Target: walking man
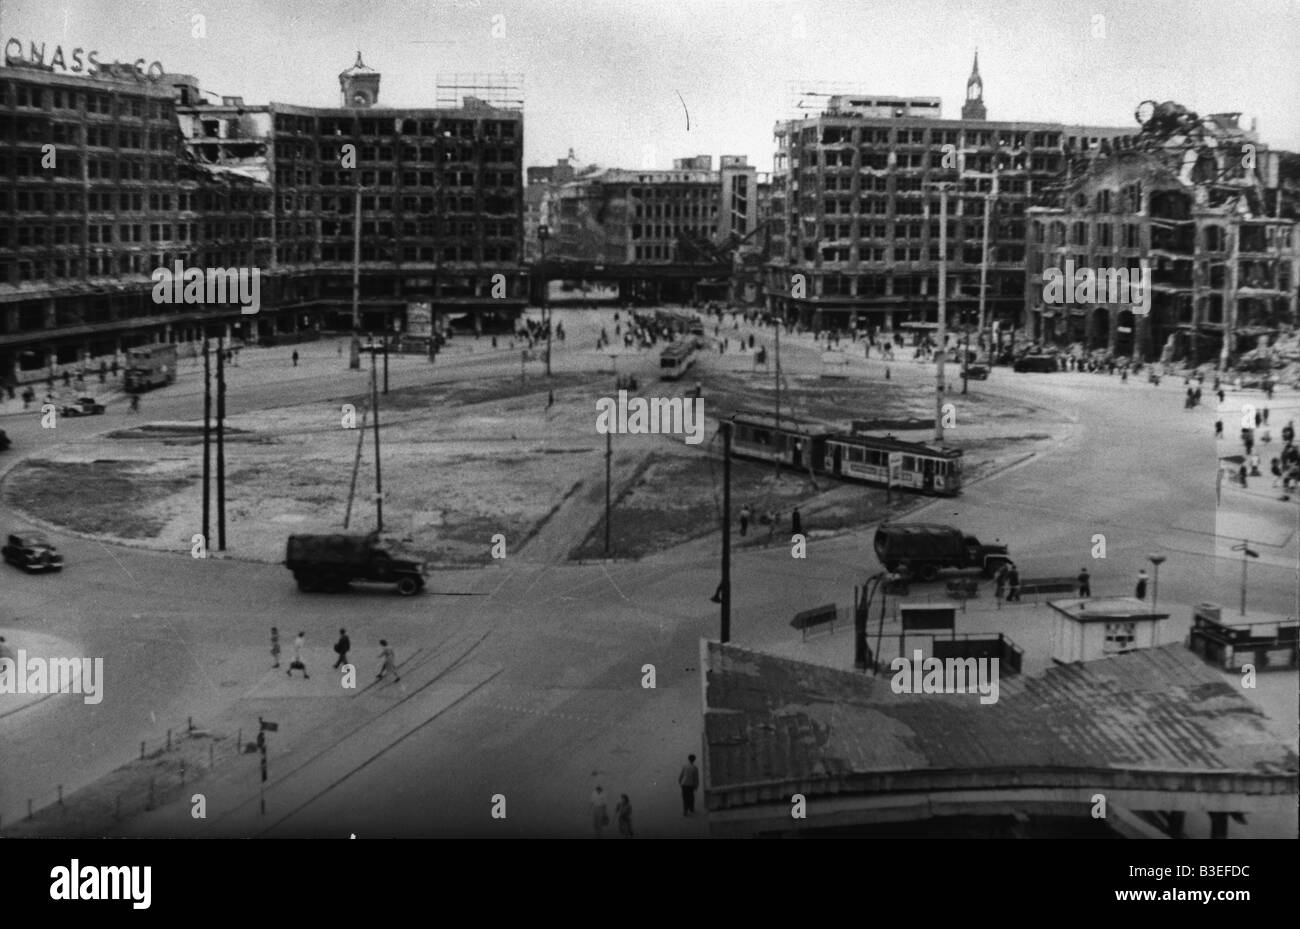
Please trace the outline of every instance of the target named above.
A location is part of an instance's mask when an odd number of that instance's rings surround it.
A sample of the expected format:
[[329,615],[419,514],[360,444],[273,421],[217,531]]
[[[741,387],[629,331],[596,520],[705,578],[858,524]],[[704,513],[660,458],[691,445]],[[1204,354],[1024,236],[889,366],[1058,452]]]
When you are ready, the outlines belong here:
[[348,664],[348,653],[350,650],[350,640],[346,633],[346,630],[341,628],[339,634],[339,640],[334,644],[334,649],[338,656],[334,668],[337,669],[344,665]]
[[620,802],[616,805],[615,818],[620,835],[627,837],[633,837],[632,813],[628,794],[620,794]]
[[400,677],[397,672],[397,665],[394,650],[388,644],[386,640],[380,639],[382,666],[376,680],[382,679],[390,670],[393,672],[395,681],[400,681]]
[[792,512],[792,534],[797,535],[802,535],[803,531],[800,510],[796,507]]
[[1091,598],[1090,579],[1090,575],[1086,567],[1083,568],[1078,576],[1079,594],[1079,598]]
[[302,670],[305,679],[309,679],[309,675],[302,660],[302,651],[305,641],[305,633],[301,630],[294,642],[293,649],[293,659],[286,673],[288,677],[292,675],[294,669]]
[[742,537],[746,535],[751,515],[749,506],[746,504],[741,509],[739,518],[740,534]]
[[1138,573],[1138,577],[1136,585],[1135,594],[1136,599],[1141,600],[1145,600],[1146,592],[1147,588],[1148,576],[1144,569],[1140,569]]
[[1007,598],[1008,603],[1014,601],[1018,602],[1021,600],[1020,591],[1020,577],[1018,569],[1013,563],[1009,570],[1007,580],[1009,588]]
[[597,784],[590,798],[593,828],[597,838],[601,837],[604,826],[609,825],[609,816],[606,797],[601,786]]
[[298,350],[294,350],[292,354],[292,363],[293,367],[298,367],[299,355]]
[[275,627],[271,627],[271,651],[274,661],[273,668],[279,669],[280,665],[279,658],[281,651],[278,629]]
[[696,756],[690,753],[687,763],[682,767],[678,778],[681,791],[683,806],[683,816],[693,815],[695,807],[695,792],[699,784],[699,771],[695,764]]

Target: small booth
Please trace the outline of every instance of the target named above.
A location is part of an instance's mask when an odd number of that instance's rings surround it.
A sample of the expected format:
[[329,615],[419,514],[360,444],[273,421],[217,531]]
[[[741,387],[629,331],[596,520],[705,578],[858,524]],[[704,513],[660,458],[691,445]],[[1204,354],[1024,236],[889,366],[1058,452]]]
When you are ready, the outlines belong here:
[[1170,614],[1153,612],[1144,601],[1129,597],[1077,598],[1048,601],[1056,614],[1052,637],[1052,659],[1059,664],[1093,660],[1160,645],[1159,622],[1168,618]]

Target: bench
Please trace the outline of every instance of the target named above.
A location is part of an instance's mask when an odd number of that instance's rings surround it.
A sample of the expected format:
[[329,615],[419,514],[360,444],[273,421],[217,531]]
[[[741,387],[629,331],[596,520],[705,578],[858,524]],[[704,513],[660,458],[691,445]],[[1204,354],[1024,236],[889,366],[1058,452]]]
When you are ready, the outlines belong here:
[[832,630],[839,611],[835,604],[828,604],[819,607],[797,613],[790,624],[795,628],[799,629],[805,638],[810,628],[830,623]]

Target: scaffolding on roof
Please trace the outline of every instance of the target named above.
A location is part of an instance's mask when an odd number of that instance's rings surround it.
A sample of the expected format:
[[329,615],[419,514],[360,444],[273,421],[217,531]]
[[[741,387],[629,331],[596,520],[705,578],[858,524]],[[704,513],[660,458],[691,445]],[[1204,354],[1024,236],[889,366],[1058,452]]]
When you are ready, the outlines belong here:
[[464,107],[467,98],[474,98],[499,109],[522,110],[524,102],[524,74],[501,72],[437,73],[436,80],[436,97],[438,109],[452,109]]

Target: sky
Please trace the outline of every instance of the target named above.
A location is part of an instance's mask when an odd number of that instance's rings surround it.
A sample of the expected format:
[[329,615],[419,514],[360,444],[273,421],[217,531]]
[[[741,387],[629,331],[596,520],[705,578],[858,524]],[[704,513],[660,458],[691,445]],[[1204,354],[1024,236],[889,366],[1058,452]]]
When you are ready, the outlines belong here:
[[380,105],[434,107],[439,73],[504,72],[524,75],[525,164],[552,164],[572,147],[580,164],[668,168],[677,156],[743,154],[762,171],[771,168],[774,122],[791,115],[790,86],[814,89],[819,82],[845,82],[867,93],[941,97],[944,117],[958,118],[974,51],[978,49],[988,118],[1135,127],[1133,111],[1142,99],[1175,100],[1200,113],[1241,111],[1246,128],[1254,118],[1264,143],[1300,151],[1300,0],[694,0],[0,0],[0,38],[56,45],[99,49],[101,60],[160,60],[168,71],[196,75],[203,89],[257,103],[338,106],[338,72],[351,65],[359,48],[367,65],[381,72]]

